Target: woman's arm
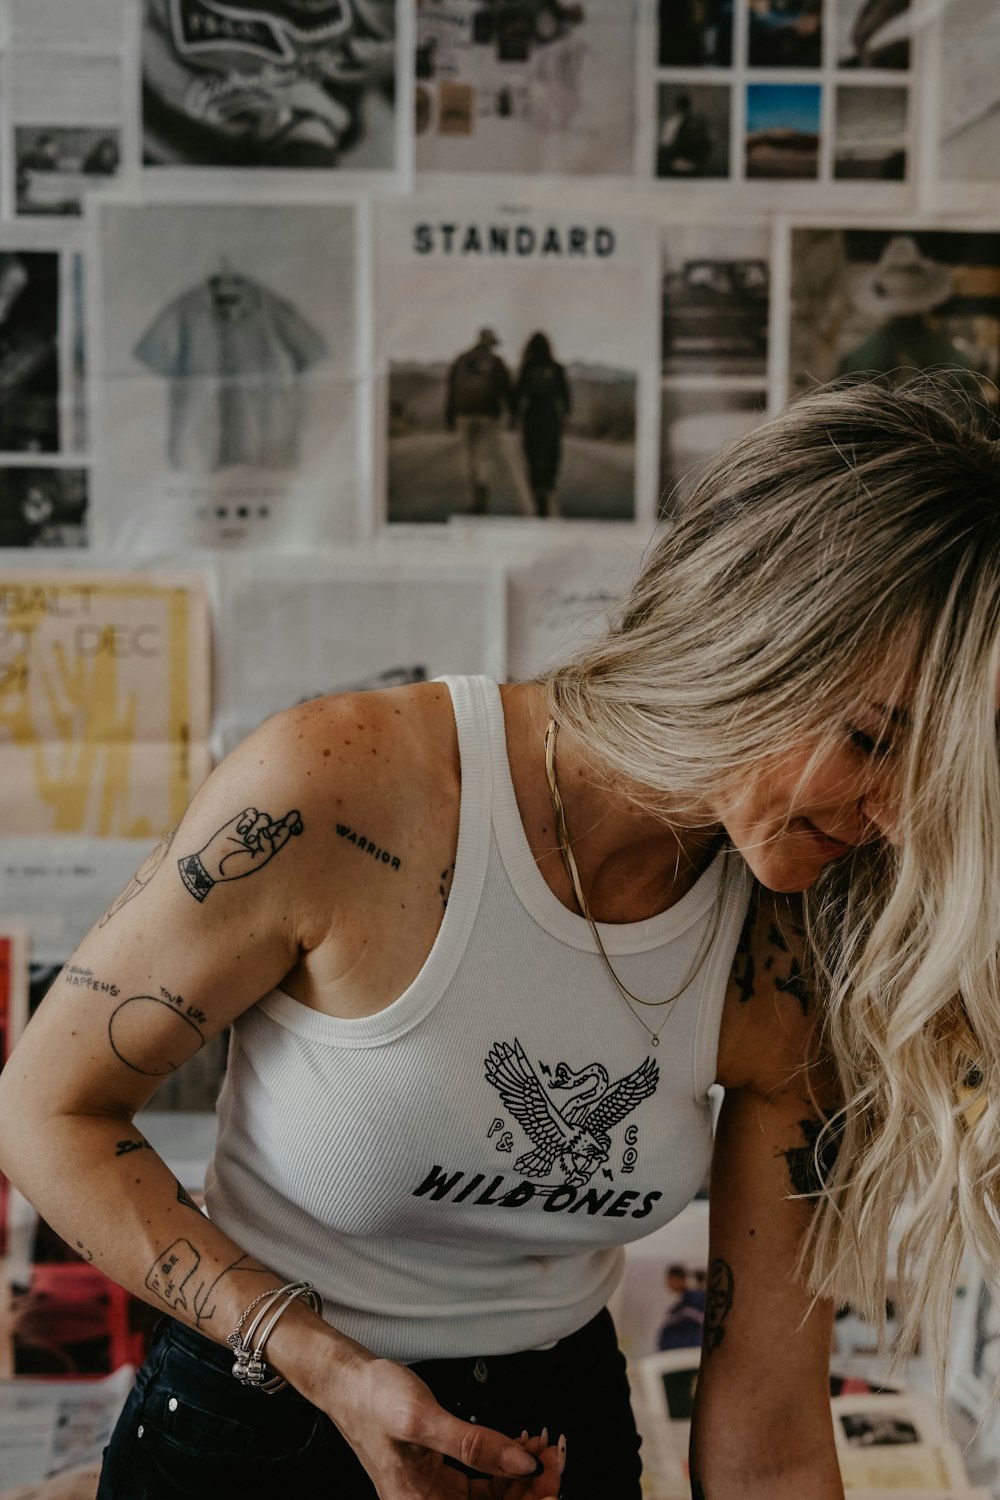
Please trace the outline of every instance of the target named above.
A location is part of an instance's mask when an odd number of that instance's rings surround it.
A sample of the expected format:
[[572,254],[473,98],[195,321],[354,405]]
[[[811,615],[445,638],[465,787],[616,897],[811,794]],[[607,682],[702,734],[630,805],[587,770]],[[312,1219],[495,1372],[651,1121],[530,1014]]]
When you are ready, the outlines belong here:
[[[345,796],[362,798],[373,776],[346,756],[336,708],[279,715],[235,751],[198,793],[166,848],[161,847],[83,941],[39,1008],[0,1077],[0,1166],[71,1246],[136,1295],[223,1344],[254,1297],[285,1284],[281,1266],[264,1267],[200,1213],[132,1122],[160,1082],[272,988],[328,933],[346,847],[334,832],[334,774]],[[442,1453],[495,1474],[520,1474],[534,1463],[507,1438],[448,1416],[416,1377],[338,1334],[298,1299],[277,1323],[265,1359],[334,1419],[357,1451],[385,1500],[431,1493]]]
[[829,1386],[833,1307],[818,1301],[794,1277],[794,1266],[811,1205],[788,1197],[816,1185],[812,1150],[821,1122],[819,1111],[834,1102],[829,1080],[806,1068],[811,1017],[795,954],[798,939],[793,925],[782,918],[765,892],[735,969],[720,1052],[720,1080],[727,1087],[713,1154],[710,1197],[710,1257],[702,1360],[691,1437],[691,1491],[698,1500],[844,1500],[834,1441]]

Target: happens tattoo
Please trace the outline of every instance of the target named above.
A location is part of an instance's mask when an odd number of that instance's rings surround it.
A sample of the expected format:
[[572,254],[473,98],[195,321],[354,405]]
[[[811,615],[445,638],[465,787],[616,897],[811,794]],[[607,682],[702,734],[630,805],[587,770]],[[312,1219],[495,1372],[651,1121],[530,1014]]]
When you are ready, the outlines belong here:
[[118,986],[106,980],[97,978],[91,969],[70,964],[63,970],[62,977],[67,984],[74,987],[83,987],[98,993],[107,993],[114,997],[119,996],[120,990]]
[[781,1152],[787,1163],[794,1193],[809,1197],[816,1197],[822,1192],[833,1171],[838,1155],[841,1131],[835,1123],[831,1128],[825,1118],[812,1117],[798,1121],[804,1140],[803,1145],[790,1148]]
[[731,1267],[723,1260],[718,1258],[712,1261],[708,1275],[703,1339],[705,1354],[710,1355],[722,1344],[725,1334],[725,1324],[733,1305],[734,1279]]
[[361,852],[366,853],[378,861],[389,866],[394,872],[401,868],[401,859],[394,855],[348,825],[337,823],[336,827],[337,835],[356,846]]
[[275,821],[267,813],[248,806],[216,831],[201,849],[178,859],[178,870],[187,889],[199,902],[203,901],[214,885],[246,877],[266,865],[291,837],[300,835],[304,829],[300,813],[293,809]]
[[[130,997],[115,1008],[109,1020],[109,1040],[115,1055],[130,1069],[148,1076],[162,1076],[173,1072],[200,1050],[205,1041],[198,1018],[204,1019],[203,1013],[193,1007],[182,1010],[180,997],[168,997],[170,992],[162,991],[161,996],[143,995]],[[165,1055],[154,1067],[146,1055],[150,1033],[159,1037],[158,1046]]]
[[102,927],[128,902],[140,893],[150,881],[164,861],[173,841],[176,832],[175,828],[169,832],[151,852],[139,867],[135,874],[101,918],[98,925]]

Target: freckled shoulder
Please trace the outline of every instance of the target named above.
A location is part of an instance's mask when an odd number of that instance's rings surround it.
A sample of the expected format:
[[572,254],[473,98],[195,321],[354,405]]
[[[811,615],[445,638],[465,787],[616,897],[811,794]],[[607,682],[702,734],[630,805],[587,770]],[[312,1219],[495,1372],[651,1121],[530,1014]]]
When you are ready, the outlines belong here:
[[800,904],[797,899],[758,888],[752,901],[734,959],[724,1007],[718,1057],[717,1080],[727,1089],[746,1089],[765,1095],[804,1090],[808,1079],[826,1095],[829,1091],[814,1064],[814,1031],[818,1021],[816,1004],[805,976],[805,936]]

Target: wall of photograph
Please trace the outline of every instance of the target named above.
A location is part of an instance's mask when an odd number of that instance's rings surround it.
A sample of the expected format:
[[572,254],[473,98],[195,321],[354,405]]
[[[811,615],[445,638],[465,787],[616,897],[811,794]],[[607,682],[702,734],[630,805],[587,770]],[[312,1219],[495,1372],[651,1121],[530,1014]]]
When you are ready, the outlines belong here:
[[[0,0],[0,918],[29,964],[24,1011],[176,819],[213,764],[271,712],[321,694],[462,673],[524,678],[581,641],[627,589],[646,547],[718,450],[812,384],[843,373],[957,365],[978,397],[994,405],[1000,373],[1000,4],[984,0],[229,0]],[[222,1053],[161,1106],[211,1110]]]

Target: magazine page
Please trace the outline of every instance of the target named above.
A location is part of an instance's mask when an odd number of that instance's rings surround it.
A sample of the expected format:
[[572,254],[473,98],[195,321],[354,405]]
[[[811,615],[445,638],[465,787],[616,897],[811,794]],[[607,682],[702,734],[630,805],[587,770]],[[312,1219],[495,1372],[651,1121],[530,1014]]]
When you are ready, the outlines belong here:
[[[220,753],[225,754],[273,712],[322,695],[423,681],[445,674],[483,673],[503,677],[503,596],[501,575],[486,567],[427,565],[417,569],[406,564],[344,558],[323,563],[313,559],[264,561],[233,558],[223,570],[220,587],[216,720]],[[433,607],[428,609],[428,589],[433,590]]]
[[610,611],[623,599],[639,570],[646,538],[641,542],[613,544],[597,542],[547,552],[533,561],[514,563],[508,567],[508,631],[507,674],[511,680],[526,680],[566,657],[606,627]]
[[173,827],[208,770],[209,680],[209,624],[205,590],[201,578],[150,574],[72,572],[9,572],[0,582],[0,814],[5,834],[71,833],[151,839]]
[[9,85],[6,104],[12,140],[14,177],[14,211],[18,216],[75,217],[82,215],[84,195],[93,188],[107,188],[118,176],[121,167],[124,74],[120,56],[48,48],[12,52],[7,70]]
[[100,449],[93,537],[116,551],[153,552],[207,546],[301,551],[356,539],[359,520],[359,342],[357,298],[357,216],[352,204],[135,205],[103,202],[99,210],[100,273],[97,300]]
[[653,481],[648,465],[650,373],[655,363],[655,243],[648,226],[611,208],[605,213],[471,201],[406,201],[378,206],[376,246],[376,336],[378,367],[384,383],[377,421],[384,515],[390,525],[441,523],[453,515],[611,521],[650,519]]
[[463,0],[421,0],[416,13],[416,163],[419,171],[442,171],[627,175],[632,172],[634,123],[637,7],[635,0],[589,0],[585,6],[538,0],[526,5],[470,6]]
[[967,1472],[958,1446],[942,1431],[932,1399],[911,1391],[893,1395],[873,1394],[835,1397],[832,1402],[835,1435],[841,1469],[848,1492],[865,1487],[896,1489],[904,1487],[923,1491],[946,1490],[951,1486],[968,1486]]
[[141,6],[143,159],[152,177],[174,176],[183,187],[196,174],[231,183],[234,168],[247,177],[247,191],[274,190],[276,177],[303,179],[322,171],[361,182],[403,170],[407,130],[403,127],[409,97],[401,43],[406,37],[404,0],[259,0],[241,7],[218,0],[138,0]]
[[923,22],[920,0],[873,4],[868,0],[830,0],[827,4],[764,0],[734,6],[727,0],[648,0],[657,17],[652,48],[655,64],[644,68],[638,171],[669,186],[674,203],[702,207],[709,201],[721,208],[817,210],[823,206],[898,212],[914,206],[919,169],[921,124],[917,64]]
[[84,1465],[97,1464],[133,1381],[134,1370],[127,1365],[99,1380],[0,1380],[0,1473],[6,1486],[38,1483]]
[[964,226],[941,228],[903,221],[893,226],[798,225],[790,227],[790,297],[788,343],[788,395],[835,376],[946,367],[957,372],[972,397],[995,409],[1000,368],[1000,233]]

